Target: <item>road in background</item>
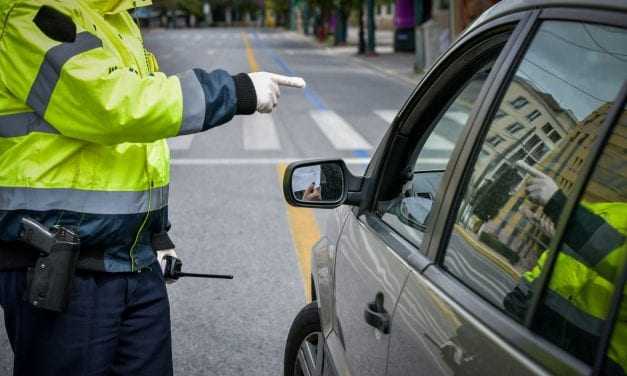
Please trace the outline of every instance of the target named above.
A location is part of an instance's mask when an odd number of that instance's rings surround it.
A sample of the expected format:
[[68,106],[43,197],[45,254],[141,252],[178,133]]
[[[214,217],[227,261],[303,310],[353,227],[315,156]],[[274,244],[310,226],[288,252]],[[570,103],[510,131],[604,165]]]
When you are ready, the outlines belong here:
[[[319,48],[297,34],[249,29],[188,29],[184,30],[154,30],[145,33],[145,43],[157,56],[163,71],[172,74],[196,67],[210,70],[222,68],[233,74],[250,71],[256,63],[258,70],[303,76],[309,84],[305,90],[283,88],[278,109],[271,115],[238,116],[228,124],[198,135],[184,136],[169,141],[172,152],[170,207],[171,232],[186,270],[192,272],[234,273],[234,281],[183,279],[168,287],[171,301],[175,371],[176,375],[281,375],[285,340],[291,321],[306,300],[303,275],[308,267],[308,249],[302,245],[312,241],[325,214],[308,210],[289,213],[281,192],[279,171],[285,163],[295,159],[343,157],[351,161],[351,168],[357,172],[362,170],[398,110],[415,86],[407,80],[388,75],[350,56],[337,54],[331,49]],[[9,374],[11,351],[4,331],[0,331],[0,374]]]

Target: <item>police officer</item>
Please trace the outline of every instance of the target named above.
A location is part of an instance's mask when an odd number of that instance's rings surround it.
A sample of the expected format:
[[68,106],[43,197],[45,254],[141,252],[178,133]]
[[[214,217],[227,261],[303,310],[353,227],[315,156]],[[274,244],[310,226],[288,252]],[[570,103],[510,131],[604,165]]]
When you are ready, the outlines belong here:
[[[626,266],[627,257],[627,202],[590,202],[583,200],[573,212],[564,240],[563,250],[559,253],[553,270],[544,304],[539,308],[536,328],[543,336],[589,363],[593,363],[599,338],[610,307],[614,286],[615,276]],[[541,228],[548,228],[547,234],[553,235],[554,228],[568,199],[552,178],[523,162],[517,162],[530,176],[524,183],[528,201],[541,206],[543,215],[552,223],[548,226],[538,221]],[[541,276],[549,255],[548,251],[543,251],[532,269],[524,273],[518,287],[503,300],[506,310],[519,320],[524,319],[535,281]],[[622,305],[609,346],[605,374],[612,375],[624,375],[627,371],[627,305]],[[622,287],[626,295],[627,287]]]
[[[154,56],[144,48],[140,32],[127,10],[150,4],[150,0],[21,0],[0,2],[0,186],[0,304],[4,308],[6,329],[14,352],[14,375],[172,375],[171,337],[168,299],[152,242],[153,235],[168,230],[169,154],[165,138],[205,131],[229,121],[234,115],[271,111],[277,104],[280,85],[304,87],[303,79],[263,73],[230,75],[222,70],[209,72],[197,68],[170,77],[159,71]],[[69,305],[63,314],[37,309],[22,299],[27,283],[25,269],[33,264],[35,253],[19,241],[22,217],[29,217],[49,228],[57,225],[73,229],[80,235],[80,254]]]

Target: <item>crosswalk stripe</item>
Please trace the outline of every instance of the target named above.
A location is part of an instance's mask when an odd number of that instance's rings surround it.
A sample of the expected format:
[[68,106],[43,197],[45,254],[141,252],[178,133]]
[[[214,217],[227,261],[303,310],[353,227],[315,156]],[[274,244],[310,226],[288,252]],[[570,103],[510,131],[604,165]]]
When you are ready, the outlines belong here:
[[390,124],[392,123],[395,117],[398,112],[397,110],[375,110],[374,113],[385,121]]
[[452,112],[447,112],[444,116],[452,121],[457,123],[461,125],[465,125],[467,121],[469,116],[467,112],[457,111],[450,111]]
[[271,114],[257,114],[248,116],[243,119],[243,130],[244,150],[280,150],[281,147],[274,120]]
[[189,135],[179,136],[177,137],[168,139],[167,142],[170,149],[171,150],[187,150],[191,147],[193,139],[195,135],[191,134]]
[[444,137],[435,133],[432,133],[427,140],[426,145],[425,143],[424,149],[429,150],[439,150],[450,151],[454,149],[455,144]]
[[311,110],[310,115],[316,123],[322,132],[337,150],[370,150],[372,147],[355,129],[336,113],[330,110]]

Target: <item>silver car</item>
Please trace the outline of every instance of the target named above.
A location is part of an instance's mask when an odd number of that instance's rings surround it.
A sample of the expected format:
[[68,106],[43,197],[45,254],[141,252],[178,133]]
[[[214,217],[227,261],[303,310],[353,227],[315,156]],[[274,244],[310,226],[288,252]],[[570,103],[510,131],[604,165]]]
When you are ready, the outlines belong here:
[[342,160],[303,161],[289,165],[284,178],[284,197],[293,206],[335,209],[322,238],[312,250],[313,302],[303,308],[294,321],[287,340],[284,375],[517,375],[540,374],[579,375],[624,375],[627,371],[627,242],[627,3],[623,1],[525,1],[504,1],[485,12],[430,69],[392,123],[363,176],[353,176]]

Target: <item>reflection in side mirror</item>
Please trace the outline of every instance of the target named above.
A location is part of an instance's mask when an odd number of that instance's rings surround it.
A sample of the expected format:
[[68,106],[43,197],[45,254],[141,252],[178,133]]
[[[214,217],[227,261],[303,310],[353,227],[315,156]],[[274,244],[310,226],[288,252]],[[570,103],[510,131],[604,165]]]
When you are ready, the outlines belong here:
[[294,198],[299,202],[305,203],[309,202],[326,203],[338,203],[342,198],[344,190],[343,171],[341,165],[335,162],[325,162],[322,163],[299,167],[293,170],[291,182],[291,187]]

